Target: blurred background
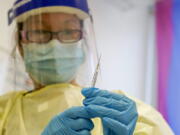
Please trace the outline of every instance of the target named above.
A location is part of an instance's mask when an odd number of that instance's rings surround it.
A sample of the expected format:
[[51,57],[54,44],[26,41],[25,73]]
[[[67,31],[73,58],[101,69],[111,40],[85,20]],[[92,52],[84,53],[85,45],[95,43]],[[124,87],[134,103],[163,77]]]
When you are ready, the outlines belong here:
[[[180,54],[180,0],[160,0],[156,1],[152,0],[89,0],[89,2],[93,18],[98,52],[102,55],[101,68],[101,72],[97,86],[106,89],[111,90],[118,89],[122,90],[129,95],[136,97],[158,109],[173,129],[176,135],[180,135],[180,116],[179,118],[180,110],[180,60],[179,62]],[[0,63],[0,95],[7,92],[7,87],[11,84],[5,79],[8,72],[13,74],[13,68],[8,66],[9,64],[8,56],[11,51],[9,42],[10,42],[12,38],[9,34],[12,29],[7,26],[7,13],[14,0],[5,0],[0,6]],[[24,77],[20,73],[19,78]]]

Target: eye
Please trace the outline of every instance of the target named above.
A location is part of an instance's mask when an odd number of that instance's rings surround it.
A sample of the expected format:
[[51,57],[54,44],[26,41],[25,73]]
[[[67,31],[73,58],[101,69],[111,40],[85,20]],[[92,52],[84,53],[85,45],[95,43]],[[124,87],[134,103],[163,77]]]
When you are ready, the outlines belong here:
[[59,38],[61,42],[65,43],[76,42],[80,40],[82,36],[82,32],[79,30],[64,30],[66,31],[59,32],[58,37]]
[[47,42],[51,37],[51,33],[47,31],[37,30],[35,31],[28,31],[27,34],[27,39],[32,42],[43,43],[43,42]]

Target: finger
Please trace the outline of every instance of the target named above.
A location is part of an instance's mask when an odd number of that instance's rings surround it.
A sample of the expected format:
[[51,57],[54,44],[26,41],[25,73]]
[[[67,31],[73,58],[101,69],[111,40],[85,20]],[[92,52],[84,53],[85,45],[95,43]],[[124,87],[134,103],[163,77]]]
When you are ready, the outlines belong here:
[[83,104],[86,106],[91,105],[98,105],[113,109],[117,110],[118,111],[125,111],[128,107],[129,106],[128,103],[127,103],[122,100],[117,100],[110,98],[99,97],[95,97],[93,98],[88,98],[83,100]]
[[106,90],[101,90],[97,88],[85,88],[82,90],[82,94],[87,98],[97,97],[98,96],[108,98],[112,98],[117,100],[121,100],[123,96],[123,95],[113,93]]
[[[122,120],[126,123],[127,123],[131,120],[137,115],[136,106],[135,102],[131,100],[129,100],[129,103],[123,101],[127,97],[125,97],[121,100],[120,101],[112,99],[113,98],[107,99],[109,98],[100,97],[96,97],[94,98],[89,98],[84,100],[83,102],[85,106],[94,105],[100,106],[114,110],[118,111],[117,113],[122,116],[122,117],[121,121]],[[126,119],[123,119],[123,115],[124,117]],[[136,111],[131,111],[134,110]]]
[[137,117],[133,117],[135,118],[127,125],[124,124],[112,119],[105,117],[101,120],[103,120],[103,125],[104,123],[105,127],[107,127],[111,129],[111,132],[115,132],[116,134],[120,134],[120,133],[124,135],[132,135],[135,129],[136,124],[137,120]]
[[138,117],[135,116],[133,120],[129,123],[128,128],[129,126],[130,130],[129,134],[132,135],[135,129],[138,118]]
[[131,108],[130,110],[129,108],[126,110],[121,112],[113,109],[98,105],[88,105],[86,108],[86,109],[91,117],[93,118],[97,117],[104,118],[102,117],[107,117],[113,119],[114,119],[121,122],[125,124],[128,124],[136,115],[137,117],[137,113],[134,113]]
[[90,117],[87,111],[84,106],[80,107],[73,107],[69,109],[62,113],[62,115],[66,115],[64,116],[74,119],[82,118],[89,119]]
[[80,119],[72,120],[67,121],[70,126],[70,128],[76,131],[82,130],[86,130],[91,131],[94,127],[94,126],[93,122],[89,119],[85,119],[79,118]]
[[76,131],[77,135],[91,135],[90,131],[86,130],[79,130],[81,131]]
[[86,108],[86,109],[91,117],[93,118],[98,117],[102,118],[103,117],[118,118],[120,117],[119,113],[120,115],[119,111],[109,108],[97,105],[88,105]]
[[116,134],[129,135],[131,134],[129,134],[130,130],[128,127],[129,126],[127,126],[122,123],[120,123],[120,122],[110,118],[105,117],[104,119],[103,117],[103,122],[105,126],[105,128],[109,128],[111,132],[114,132]]
[[[53,133],[57,132],[62,129],[62,126],[60,126],[59,121],[59,120],[58,116],[55,116],[48,124],[48,125],[43,132],[44,134],[42,135],[46,134],[45,135],[49,132]],[[48,127],[48,128],[47,129],[47,127]],[[49,135],[49,134],[48,133],[48,135]]]
[[105,126],[102,127],[104,127],[103,130],[104,135],[115,135],[115,133],[111,130],[109,128],[105,128]]

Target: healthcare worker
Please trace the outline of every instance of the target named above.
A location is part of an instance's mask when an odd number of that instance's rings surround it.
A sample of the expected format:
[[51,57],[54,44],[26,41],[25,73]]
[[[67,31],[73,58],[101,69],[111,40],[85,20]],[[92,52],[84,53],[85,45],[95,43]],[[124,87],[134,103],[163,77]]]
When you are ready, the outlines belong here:
[[[98,58],[95,45],[91,18],[86,0],[17,0],[8,14],[10,27],[15,27],[16,31],[14,36],[15,40],[14,48],[12,54],[15,59],[22,60],[23,64],[20,69],[23,73],[23,65],[30,81],[32,81],[32,88],[27,90],[14,91],[0,97],[0,134],[3,135],[92,135],[168,135],[173,135],[171,130],[160,114],[151,107],[138,100],[128,97],[120,91],[112,92],[91,87],[89,87],[91,82]],[[14,85],[18,85],[20,75],[16,73]],[[16,67],[20,66],[15,61]],[[14,88],[19,89],[18,86]]]

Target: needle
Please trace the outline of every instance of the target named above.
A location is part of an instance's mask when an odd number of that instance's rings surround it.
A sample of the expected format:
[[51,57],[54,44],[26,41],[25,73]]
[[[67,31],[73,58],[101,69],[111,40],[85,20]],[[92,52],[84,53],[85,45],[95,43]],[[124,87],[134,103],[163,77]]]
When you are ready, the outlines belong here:
[[95,87],[97,80],[98,75],[100,67],[101,55],[100,56],[98,60],[98,64],[97,62],[96,68],[94,73],[92,82],[91,87]]

